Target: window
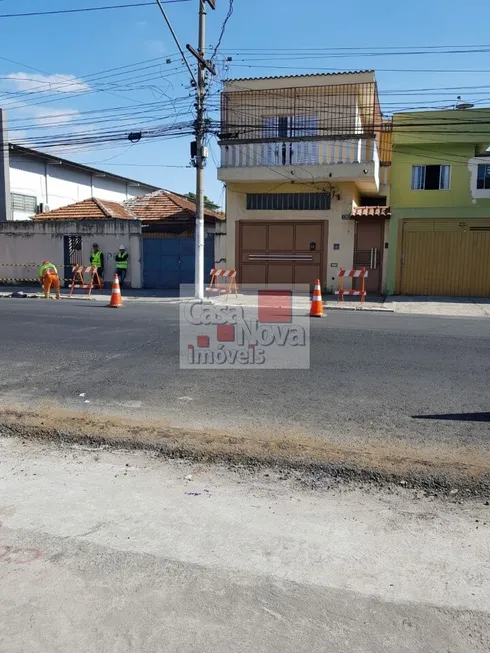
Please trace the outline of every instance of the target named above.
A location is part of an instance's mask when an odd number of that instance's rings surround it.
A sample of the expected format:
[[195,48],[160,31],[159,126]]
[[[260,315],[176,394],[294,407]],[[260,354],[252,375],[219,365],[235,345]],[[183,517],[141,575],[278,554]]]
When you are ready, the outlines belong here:
[[412,190],[448,190],[450,187],[450,182],[451,166],[447,165],[428,165],[424,166],[412,166]]
[[482,164],[478,164],[477,185],[477,189],[481,190],[485,190],[490,189],[490,165]]
[[247,210],[299,210],[303,211],[312,210],[330,210],[330,194],[326,193],[257,193],[255,194],[247,194]]
[[287,138],[302,138],[318,135],[318,118],[313,114],[308,116],[282,116],[270,118],[263,118],[263,129],[262,134],[264,138],[282,139]]
[[11,193],[11,206],[13,211],[27,213],[31,215],[35,215],[37,211],[37,198],[33,196],[26,195],[15,193]]

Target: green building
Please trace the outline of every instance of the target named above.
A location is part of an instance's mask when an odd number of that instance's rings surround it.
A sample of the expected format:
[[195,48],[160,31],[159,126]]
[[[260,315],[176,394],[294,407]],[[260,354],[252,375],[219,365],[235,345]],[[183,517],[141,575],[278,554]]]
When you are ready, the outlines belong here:
[[490,109],[461,108],[453,110],[395,114],[393,118],[393,150],[391,174],[391,217],[389,229],[388,263],[385,280],[385,293],[390,294],[465,296],[490,296],[490,150]]

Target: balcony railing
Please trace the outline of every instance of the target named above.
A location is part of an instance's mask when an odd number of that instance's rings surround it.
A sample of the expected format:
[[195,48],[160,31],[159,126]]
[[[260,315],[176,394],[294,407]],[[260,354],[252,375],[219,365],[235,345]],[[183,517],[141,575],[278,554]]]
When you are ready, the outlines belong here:
[[284,142],[280,141],[272,142],[245,143],[225,144],[221,145],[221,168],[258,167],[285,166],[313,166],[360,163],[374,163],[379,167],[379,158],[375,139],[355,139],[353,140],[343,140],[311,141],[305,140]]

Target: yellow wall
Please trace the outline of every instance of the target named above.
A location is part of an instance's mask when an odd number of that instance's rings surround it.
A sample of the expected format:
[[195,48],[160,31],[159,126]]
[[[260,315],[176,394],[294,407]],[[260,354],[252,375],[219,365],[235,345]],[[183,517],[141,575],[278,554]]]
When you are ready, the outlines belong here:
[[[325,261],[325,274],[323,282],[327,289],[338,289],[337,274],[339,267],[351,268],[353,264],[355,220],[342,220],[342,215],[352,213],[353,202],[357,203],[359,196],[355,184],[347,183],[336,185],[341,200],[336,199],[336,193],[332,198],[330,211],[246,211],[246,193],[261,193],[282,192],[286,193],[323,191],[324,185],[318,184],[297,184],[283,183],[279,189],[277,184],[244,184],[234,183],[227,186],[227,227],[226,268],[233,268],[237,266],[238,262],[235,257],[236,237],[236,220],[301,221],[323,220],[328,221],[326,232],[328,243],[324,250],[326,254]],[[333,250],[334,243],[341,245],[339,250]],[[338,263],[336,268],[331,267],[331,263]]]

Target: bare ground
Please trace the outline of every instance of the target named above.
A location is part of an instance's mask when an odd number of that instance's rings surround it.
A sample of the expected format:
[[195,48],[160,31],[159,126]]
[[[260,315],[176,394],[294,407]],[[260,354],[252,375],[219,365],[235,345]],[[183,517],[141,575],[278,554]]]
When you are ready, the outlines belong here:
[[196,461],[217,462],[250,467],[273,466],[286,472],[297,471],[307,484],[320,485],[332,479],[400,484],[407,487],[421,487],[440,494],[449,494],[490,496],[490,455],[466,446],[456,447],[450,443],[435,446],[405,443],[394,439],[387,442],[366,440],[351,447],[292,431],[279,433],[269,432],[237,435],[219,431],[208,430],[204,431],[174,428],[156,420],[145,421],[92,415],[67,410],[52,404],[43,404],[33,410],[12,406],[0,410],[0,435],[34,439],[149,450],[170,458],[182,458]]

